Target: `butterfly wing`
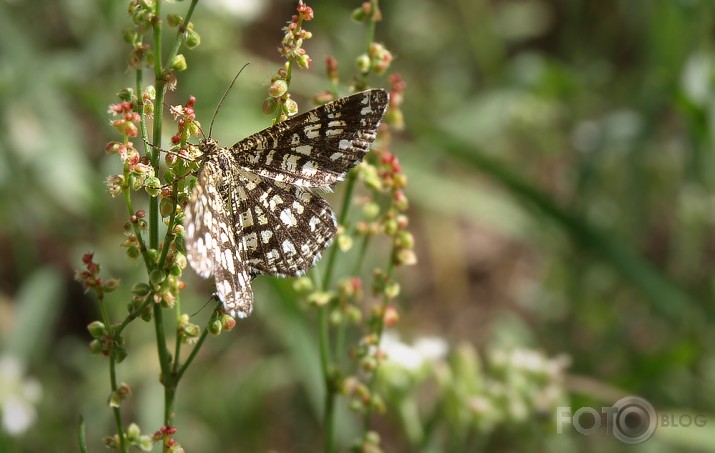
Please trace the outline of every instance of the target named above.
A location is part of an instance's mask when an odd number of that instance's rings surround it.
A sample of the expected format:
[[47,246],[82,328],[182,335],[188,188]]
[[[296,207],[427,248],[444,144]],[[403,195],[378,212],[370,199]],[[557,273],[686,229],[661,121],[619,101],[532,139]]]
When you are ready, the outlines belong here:
[[389,95],[385,90],[375,89],[351,95],[326,104],[300,115],[295,116],[248,137],[232,147],[236,164],[244,169],[279,182],[305,187],[327,188],[344,179],[345,174],[362,160],[376,136],[378,127],[388,105]]
[[247,265],[251,275],[262,274],[277,276],[296,276],[301,275],[314,266],[324,249],[332,242],[337,228],[336,218],[328,203],[321,197],[304,188],[285,184],[242,170],[234,172],[234,178],[237,196],[234,204],[239,207],[236,223],[241,225],[240,234],[240,240],[247,253]]
[[186,238],[187,258],[190,264],[199,275],[205,278],[214,273],[217,293],[227,312],[235,317],[247,317],[252,310],[253,294],[246,265],[247,259],[245,243],[240,240],[241,224],[236,225],[234,211],[226,199],[231,197],[234,188],[224,175],[220,161],[210,159],[204,165],[198,176],[197,182],[185,211]]

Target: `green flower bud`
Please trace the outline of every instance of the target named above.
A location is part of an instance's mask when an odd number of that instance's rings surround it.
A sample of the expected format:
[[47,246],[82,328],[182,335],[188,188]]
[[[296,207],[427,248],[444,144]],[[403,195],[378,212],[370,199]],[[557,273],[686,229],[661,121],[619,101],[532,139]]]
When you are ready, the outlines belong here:
[[129,442],[136,442],[141,434],[141,433],[140,429],[138,425],[134,423],[131,423],[128,427],[126,433],[126,437]]
[[337,236],[337,242],[339,249],[343,252],[345,252],[351,249],[353,244],[353,241],[351,236],[347,234],[342,233]]
[[378,216],[380,212],[380,208],[378,204],[374,202],[369,202],[364,205],[363,209],[363,213],[365,217],[369,219],[373,219],[377,217]]
[[167,217],[171,216],[171,215],[174,210],[175,203],[171,199],[167,198],[163,198],[162,200],[161,198],[159,209],[160,207],[160,213],[162,217]]
[[387,284],[386,284],[384,289],[384,293],[387,298],[388,296],[388,299],[393,299],[399,295],[400,291],[400,287],[399,283],[395,282],[391,282]]
[[150,262],[155,263],[158,261],[159,256],[159,252],[155,249],[150,249],[146,251],[147,255],[147,256],[150,261]]
[[186,47],[189,49],[193,49],[200,45],[201,41],[199,34],[192,30],[189,30],[185,41]]
[[406,249],[410,249],[414,248],[414,237],[410,232],[406,231],[402,231],[397,235],[395,243],[397,247]]
[[304,276],[297,279],[293,281],[293,287],[296,292],[302,293],[306,293],[313,290],[313,283],[311,278]]
[[312,305],[319,306],[323,306],[329,303],[332,297],[332,293],[328,292],[317,291],[312,293],[308,296],[308,303]]
[[150,279],[151,283],[155,285],[159,285],[164,282],[167,276],[166,272],[162,269],[161,269],[156,268],[151,271],[150,275]]
[[100,340],[96,339],[94,339],[89,343],[89,347],[90,353],[94,354],[98,354],[102,353],[103,345],[103,344]]
[[134,296],[144,297],[148,295],[149,294],[151,290],[150,286],[144,283],[137,283],[132,287],[131,291]]
[[296,61],[299,67],[303,69],[309,69],[310,64],[312,60],[311,59],[308,54],[303,54],[296,59]]
[[169,65],[170,69],[180,72],[180,71],[184,71],[187,67],[187,64],[185,58],[183,54],[177,54],[171,61]]
[[370,58],[367,54],[363,54],[358,57],[356,61],[356,65],[358,69],[361,73],[367,73],[370,69],[371,61],[370,63]]
[[103,322],[98,321],[94,321],[88,325],[87,328],[89,332],[93,338],[101,338],[107,331],[105,326]]
[[138,35],[135,27],[127,27],[123,30],[122,35],[122,37],[125,42],[129,44],[133,44],[136,42]]
[[127,250],[127,254],[130,259],[137,259],[141,254],[140,249],[135,245],[131,245]]
[[220,334],[223,326],[221,320],[217,318],[218,319],[213,319],[210,321],[208,325],[208,329],[209,333],[216,336]]
[[151,436],[147,435],[143,435],[141,436],[140,436],[139,440],[136,445],[139,449],[143,451],[148,452],[153,450],[154,444]]
[[125,88],[116,93],[116,94],[119,98],[119,99],[123,101],[130,102],[132,101],[134,96],[133,93],[133,89],[131,88]]

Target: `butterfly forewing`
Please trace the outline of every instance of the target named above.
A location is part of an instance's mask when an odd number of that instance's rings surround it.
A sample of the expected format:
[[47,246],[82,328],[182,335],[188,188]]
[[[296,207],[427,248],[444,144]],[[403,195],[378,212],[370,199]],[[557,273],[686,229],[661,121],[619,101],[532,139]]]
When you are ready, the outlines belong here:
[[246,264],[247,257],[245,245],[236,238],[236,229],[233,212],[225,201],[234,188],[227,177],[221,161],[214,156],[210,156],[201,169],[190,201],[185,210],[187,259],[198,274],[205,278],[214,273],[218,297],[232,316],[244,317],[251,313],[253,296]]
[[347,172],[364,158],[376,136],[378,125],[388,105],[388,94],[383,90],[371,90],[339,99],[300,115],[296,116],[250,136],[233,146],[237,164],[248,171],[285,183],[306,187],[320,187],[327,188],[342,180]]
[[329,189],[363,159],[376,136],[378,126],[390,100],[385,90],[370,90],[337,100],[253,134],[230,148],[220,148],[214,140],[203,140],[200,146],[205,157],[194,189],[185,210],[187,255],[191,266],[203,277],[215,274],[217,293],[228,313],[242,318],[250,313],[253,300],[250,278],[258,274],[281,276],[301,275],[313,266],[334,237],[337,227],[334,214],[327,202],[309,188]]

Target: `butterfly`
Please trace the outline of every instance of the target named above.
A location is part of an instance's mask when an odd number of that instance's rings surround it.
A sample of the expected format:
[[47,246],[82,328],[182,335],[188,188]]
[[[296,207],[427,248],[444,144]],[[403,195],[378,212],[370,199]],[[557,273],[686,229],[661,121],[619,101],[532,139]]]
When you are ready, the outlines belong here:
[[384,89],[372,89],[338,99],[286,120],[247,137],[229,148],[221,147],[214,139],[204,138],[199,145],[203,158],[194,187],[184,210],[185,239],[188,263],[204,279],[214,274],[217,295],[227,313],[234,317],[245,318],[251,313],[253,305],[252,279],[258,275],[285,277],[302,275],[316,264],[323,250],[331,244],[337,229],[337,220],[329,204],[314,190],[331,191],[334,185],[343,180],[348,171],[362,161],[376,137],[378,128],[389,103],[389,95]]

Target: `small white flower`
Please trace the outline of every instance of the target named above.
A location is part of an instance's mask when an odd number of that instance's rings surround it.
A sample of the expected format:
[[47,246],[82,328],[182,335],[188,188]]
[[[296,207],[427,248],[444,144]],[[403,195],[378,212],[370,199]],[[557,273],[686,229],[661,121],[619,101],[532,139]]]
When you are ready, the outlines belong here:
[[37,416],[34,406],[40,400],[42,392],[41,386],[36,379],[24,376],[24,365],[17,359],[11,355],[0,356],[0,415],[4,431],[11,435],[19,435],[28,429],[34,422]]

